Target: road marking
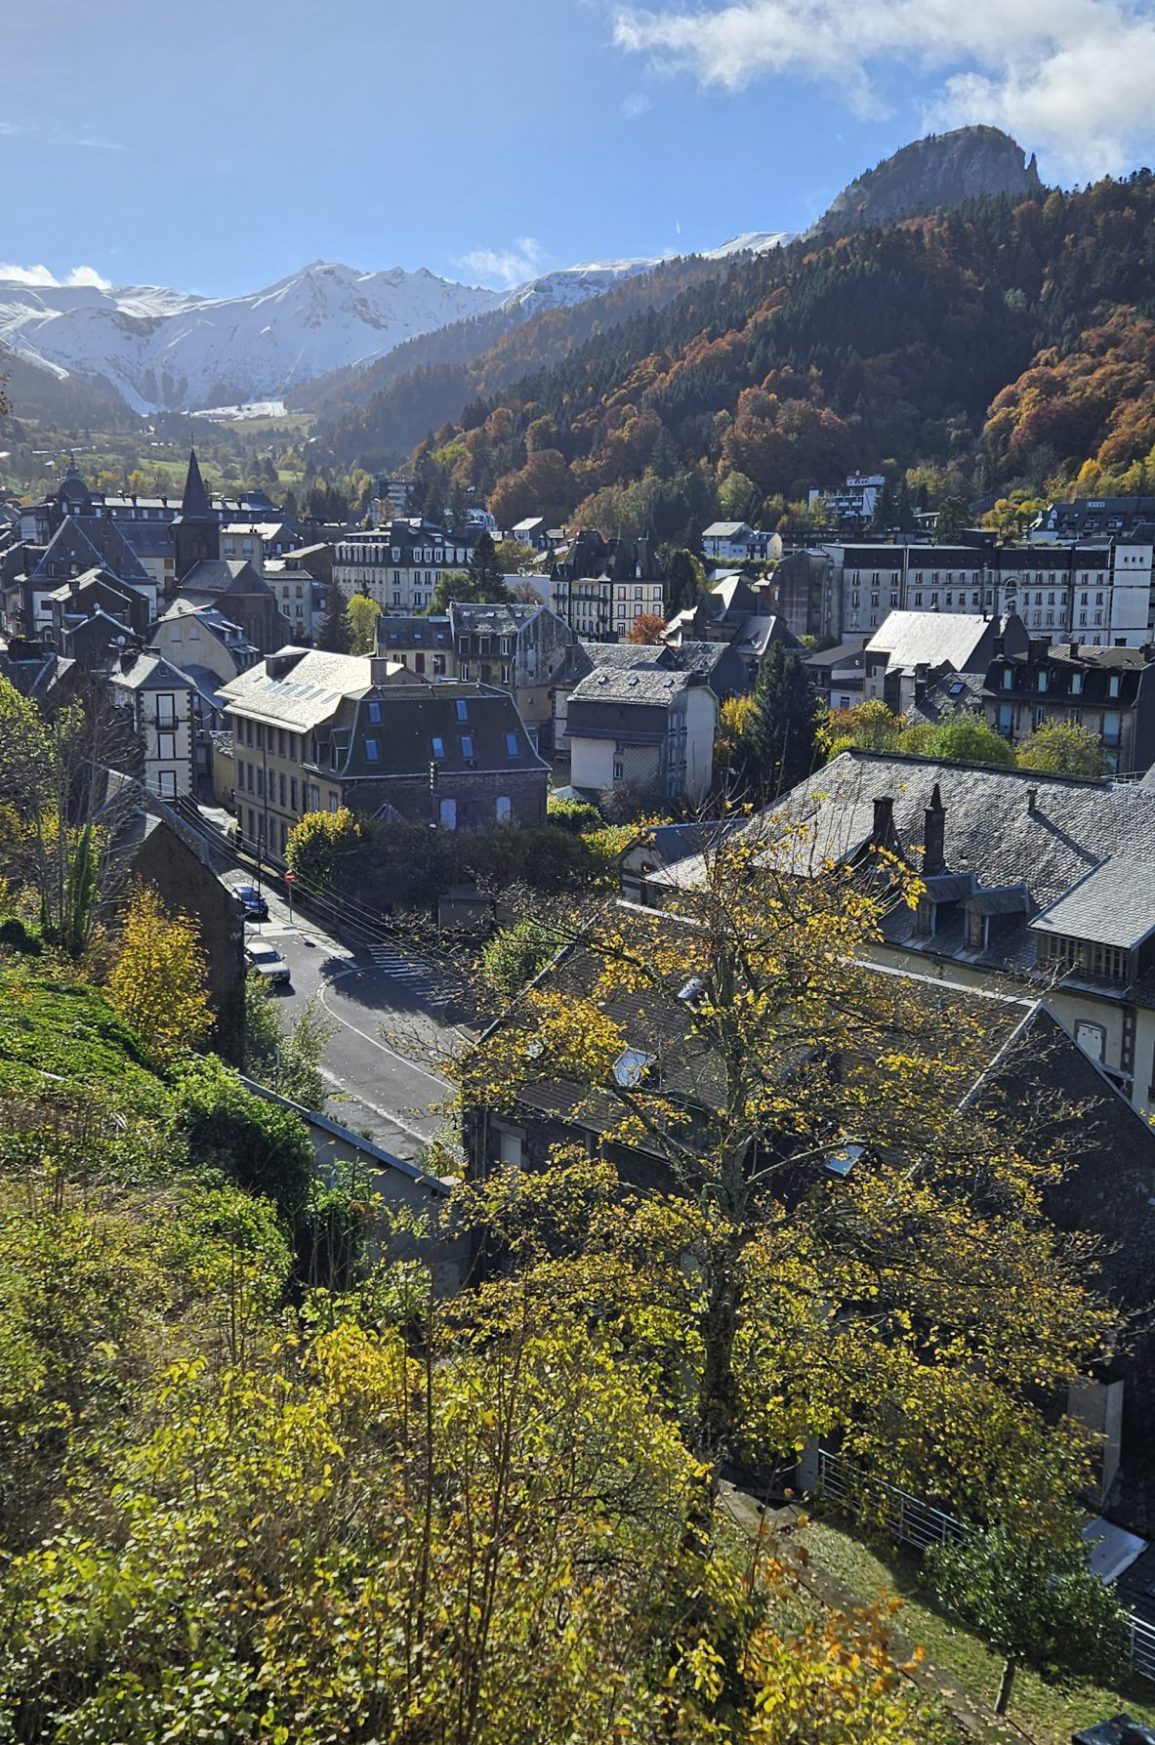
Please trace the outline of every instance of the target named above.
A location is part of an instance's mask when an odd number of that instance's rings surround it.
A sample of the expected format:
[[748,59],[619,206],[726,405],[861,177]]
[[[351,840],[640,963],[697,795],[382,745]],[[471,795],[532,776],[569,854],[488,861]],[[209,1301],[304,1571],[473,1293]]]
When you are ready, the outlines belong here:
[[376,943],[369,946],[369,954],[375,966],[385,971],[391,978],[399,980],[418,992],[433,998],[439,1002],[447,1002],[461,987],[458,978],[439,970],[422,959],[394,945]]
[[453,1089],[451,1082],[421,1066],[348,1021],[330,1007],[326,999],[327,988],[323,986],[320,993],[321,1004],[334,1020],[398,1062],[446,1089]]

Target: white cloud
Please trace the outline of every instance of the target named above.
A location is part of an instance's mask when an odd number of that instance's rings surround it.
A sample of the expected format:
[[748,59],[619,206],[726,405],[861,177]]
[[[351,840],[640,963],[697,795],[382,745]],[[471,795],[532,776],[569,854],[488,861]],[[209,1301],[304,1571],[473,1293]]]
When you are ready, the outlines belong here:
[[628,120],[634,120],[648,112],[653,108],[653,101],[647,94],[641,91],[632,91],[622,102],[620,107],[622,115]]
[[940,127],[981,121],[1001,126],[1046,159],[1056,173],[1081,179],[1128,169],[1155,144],[1151,91],[1155,86],[1155,5],[1152,0],[975,0],[963,7],[955,0],[730,0],[701,9],[678,1],[655,8],[618,6],[612,32],[619,49],[642,55],[658,70],[690,72],[702,85],[737,91],[762,76],[777,75],[831,82],[856,114],[873,117],[887,112],[876,81],[884,66],[916,72],[929,81],[925,120]]
[[105,290],[112,289],[111,282],[90,266],[76,266],[64,278],[59,278],[43,265],[27,267],[0,263],[0,279],[31,287],[62,288],[90,287]]
[[474,273],[483,280],[493,282],[502,289],[515,287],[539,273],[546,259],[546,254],[541,244],[532,237],[517,238],[508,248],[481,248],[473,250],[461,257],[459,264]]

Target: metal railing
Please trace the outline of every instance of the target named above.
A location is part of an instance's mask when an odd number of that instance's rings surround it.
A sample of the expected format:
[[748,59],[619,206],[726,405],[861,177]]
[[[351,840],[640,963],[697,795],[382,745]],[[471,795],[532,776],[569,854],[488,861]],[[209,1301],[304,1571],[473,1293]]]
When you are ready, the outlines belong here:
[[[968,1532],[967,1524],[906,1491],[866,1474],[840,1456],[822,1448],[818,1451],[816,1493],[851,1511],[858,1497],[878,1499],[872,1518],[896,1541],[910,1546],[921,1555],[929,1545],[959,1540]],[[1138,1675],[1155,1683],[1155,1623],[1129,1610],[1126,1614],[1131,1665]]]

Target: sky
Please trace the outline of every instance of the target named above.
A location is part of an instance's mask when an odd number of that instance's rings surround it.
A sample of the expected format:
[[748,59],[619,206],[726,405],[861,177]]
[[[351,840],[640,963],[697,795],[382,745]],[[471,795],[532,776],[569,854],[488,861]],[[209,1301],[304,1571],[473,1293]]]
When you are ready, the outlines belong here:
[[158,284],[217,297],[254,291],[320,258],[370,271],[397,266],[493,286],[512,285],[554,266],[712,248],[741,231],[804,229],[845,183],[911,139],[972,121],[998,124],[1037,154],[1044,179],[1068,186],[1155,160],[1155,0],[744,0],[324,0],[2,0],[5,79],[0,84],[0,276],[16,269],[42,283]]

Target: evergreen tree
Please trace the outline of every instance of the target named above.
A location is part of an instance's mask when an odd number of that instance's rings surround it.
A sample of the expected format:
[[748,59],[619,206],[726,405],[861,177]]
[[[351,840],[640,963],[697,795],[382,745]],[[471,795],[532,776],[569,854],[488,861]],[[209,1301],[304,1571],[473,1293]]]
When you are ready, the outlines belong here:
[[738,766],[745,798],[762,805],[804,780],[820,759],[815,745],[820,706],[799,652],[787,650],[784,642],[774,641],[762,663],[737,744]]
[[879,491],[869,523],[869,532],[876,534],[883,534],[891,531],[895,528],[897,520],[897,507],[894,492],[888,480]]
[[900,530],[904,532],[914,531],[917,525],[914,500],[904,473],[899,480],[895,497],[897,523]]
[[684,610],[691,609],[696,605],[699,593],[699,574],[691,553],[683,547],[673,551],[668,568],[666,588],[668,611],[671,617]]
[[941,544],[955,543],[970,520],[970,512],[966,499],[956,494],[944,498],[939,505],[936,524],[936,539]]
[[501,601],[507,597],[504,576],[491,533],[486,530],[481,533],[476,542],[468,571],[473,591],[471,597],[479,601]]
[[328,609],[317,636],[317,648],[324,651],[339,653],[350,653],[352,648],[352,629],[347,616],[348,601],[341,587],[335,582],[330,584],[328,591]]

